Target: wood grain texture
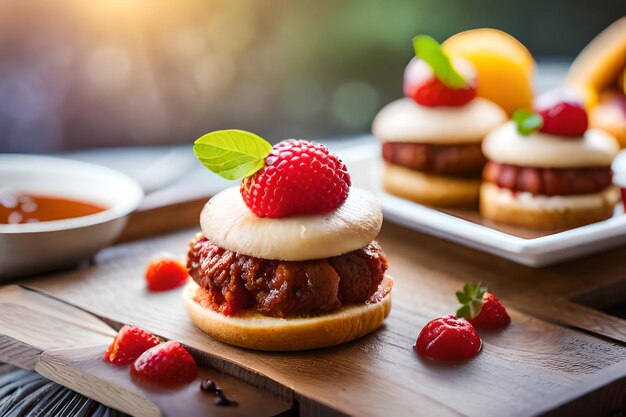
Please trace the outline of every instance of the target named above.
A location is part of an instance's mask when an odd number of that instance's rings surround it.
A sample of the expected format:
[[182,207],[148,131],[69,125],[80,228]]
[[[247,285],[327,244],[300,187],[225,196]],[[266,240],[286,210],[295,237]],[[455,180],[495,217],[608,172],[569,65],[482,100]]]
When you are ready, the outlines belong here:
[[[241,417],[254,415],[260,417],[275,416],[290,409],[290,404],[280,400],[264,390],[256,389],[234,378],[203,367],[196,381],[181,388],[172,390],[160,389],[139,384],[133,381],[126,366],[120,367],[107,364],[101,358],[106,346],[95,346],[90,348],[49,350],[43,353],[35,368],[41,375],[106,405],[138,417],[181,416],[198,417],[218,416]],[[238,406],[228,407],[219,407],[212,403],[216,395],[200,391],[200,381],[207,378],[215,381],[229,399],[237,402]]]
[[616,416],[622,414],[626,408],[626,363],[622,362],[614,365],[608,368],[600,375],[593,377],[587,379],[585,386],[578,386],[569,391],[559,398],[557,402],[561,404],[542,414],[554,417],[587,416]]
[[59,301],[15,285],[0,287],[0,361],[29,369],[33,369],[40,353],[49,349],[86,345],[109,343],[116,332],[95,317]]
[[[571,399],[566,394],[576,388],[582,396],[590,380],[612,381],[603,375],[626,361],[626,350],[623,345],[563,327],[560,323],[581,327],[592,333],[598,324],[559,314],[560,309],[543,309],[542,302],[530,301],[532,309],[511,309],[513,324],[503,331],[483,333],[484,349],[478,357],[464,364],[445,365],[419,359],[411,349],[420,328],[433,317],[453,313],[457,307],[454,292],[466,281],[483,281],[508,305],[524,305],[537,294],[558,299],[596,287],[619,282],[626,277],[613,275],[623,269],[620,248],[597,256],[592,261],[596,267],[585,267],[586,259],[558,267],[536,270],[386,223],[379,240],[390,259],[390,274],[395,277],[394,304],[390,317],[379,331],[346,345],[315,351],[288,353],[268,353],[251,351],[222,344],[201,333],[186,317],[178,290],[165,293],[149,293],[144,289],[143,271],[148,260],[157,253],[167,251],[183,256],[195,229],[141,242],[123,245],[106,250],[98,257],[96,266],[43,279],[30,280],[24,284],[67,301],[114,321],[139,325],[165,337],[178,340],[206,354],[217,368],[284,396],[290,393],[304,404],[320,404],[346,414],[364,416],[390,415],[495,416],[536,415],[554,410]],[[306,411],[311,415],[320,414],[312,407]],[[537,318],[543,312],[550,322]]]
[[15,338],[2,334],[0,337],[0,362],[26,369],[33,370],[42,352],[42,350],[29,345]]

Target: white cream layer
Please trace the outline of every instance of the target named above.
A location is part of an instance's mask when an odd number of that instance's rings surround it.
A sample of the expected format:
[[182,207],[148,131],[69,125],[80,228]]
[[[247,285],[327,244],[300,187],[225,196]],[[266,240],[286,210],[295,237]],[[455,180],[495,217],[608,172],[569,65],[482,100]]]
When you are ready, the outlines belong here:
[[256,217],[244,203],[238,187],[233,187],[222,192],[211,198],[205,206],[200,217],[201,228],[210,241],[228,250],[242,254],[259,258],[289,261],[300,261],[326,258],[340,255],[365,247],[377,236],[382,224],[382,213],[374,195],[367,191],[353,187],[345,203],[333,212],[317,215],[300,216],[275,219]]
[[531,167],[548,168],[566,168],[605,167],[610,166],[619,149],[617,142],[613,137],[603,131],[590,129],[580,138],[563,137],[536,132],[528,136],[521,135],[517,130],[515,123],[509,122],[489,133],[483,142],[482,147],[483,152],[488,159],[495,162]]
[[507,115],[499,106],[483,98],[478,97],[462,107],[428,107],[420,105],[410,98],[403,98],[390,103],[381,110],[374,119],[372,129],[374,135],[383,142],[404,142],[450,144],[480,143],[487,133],[507,120]]

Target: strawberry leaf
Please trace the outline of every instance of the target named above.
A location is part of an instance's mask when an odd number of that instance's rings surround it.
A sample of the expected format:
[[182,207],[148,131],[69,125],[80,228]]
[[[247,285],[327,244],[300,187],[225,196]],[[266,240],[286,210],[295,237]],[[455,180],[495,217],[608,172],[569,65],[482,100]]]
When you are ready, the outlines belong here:
[[462,306],[457,311],[456,315],[470,320],[478,316],[483,306],[483,298],[488,288],[480,283],[477,284],[465,284],[462,292],[457,292],[456,295]]
[[528,110],[520,109],[515,112],[512,117],[512,121],[516,123],[517,130],[522,136],[527,136],[535,132],[540,129],[543,125],[543,120],[542,116],[538,114]]
[[203,165],[213,172],[227,179],[232,180],[240,179],[251,175],[263,167],[265,158],[272,148],[271,144],[255,134],[240,130],[222,130],[206,134],[195,141],[193,147],[194,153]]
[[463,292],[459,292],[461,291],[455,293],[458,300],[461,304],[464,304],[470,301],[471,299]]
[[457,317],[462,318],[466,318],[470,316],[469,311],[469,306],[465,305],[463,306],[457,310],[456,315]]
[[416,56],[423,60],[430,66],[434,73],[435,77],[448,87],[457,89],[465,87],[467,83],[465,79],[454,67],[448,55],[444,52],[442,47],[436,40],[429,36],[425,35],[419,35],[413,38],[413,45]]

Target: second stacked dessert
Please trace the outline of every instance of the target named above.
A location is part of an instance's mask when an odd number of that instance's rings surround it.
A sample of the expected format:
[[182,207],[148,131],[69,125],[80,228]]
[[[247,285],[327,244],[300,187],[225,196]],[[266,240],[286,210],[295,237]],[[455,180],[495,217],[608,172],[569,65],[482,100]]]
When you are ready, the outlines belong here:
[[478,200],[481,173],[486,161],[481,150],[481,143],[485,135],[494,128],[505,122],[507,116],[502,109],[490,101],[476,96],[476,74],[470,63],[461,59],[451,60],[433,39],[425,36],[417,36],[414,41],[417,57],[410,62],[405,71],[404,87],[405,97],[389,104],[380,111],[373,123],[373,133],[382,143],[384,164],[383,185],[386,191],[419,203],[436,206],[474,206]]
[[482,216],[499,222],[536,229],[567,229],[607,219],[611,216],[619,197],[617,188],[612,185],[611,164],[618,151],[618,145],[614,138],[601,130],[587,129],[588,117],[582,104],[575,97],[561,93],[542,96],[535,105],[537,113],[520,111],[514,116],[512,121],[496,129],[488,135],[483,143],[483,151],[489,160],[484,172],[484,182],[481,189],[480,208]]

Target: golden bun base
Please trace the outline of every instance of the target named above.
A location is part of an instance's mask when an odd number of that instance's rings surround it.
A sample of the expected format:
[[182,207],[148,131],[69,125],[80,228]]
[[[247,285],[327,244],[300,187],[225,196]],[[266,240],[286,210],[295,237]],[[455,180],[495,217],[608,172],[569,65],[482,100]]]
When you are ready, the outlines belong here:
[[468,207],[475,206],[479,200],[480,179],[468,179],[429,174],[409,169],[398,165],[385,163],[382,178],[383,188],[390,193],[421,204],[440,207]]
[[540,230],[560,230],[569,229],[604,220],[611,217],[619,197],[617,188],[611,186],[601,192],[582,196],[536,197],[525,196],[523,201],[512,196],[510,191],[501,189],[490,183],[484,183],[481,188],[480,203],[480,214],[487,219],[506,224]]
[[243,315],[232,317],[226,316],[202,306],[194,299],[197,291],[202,289],[194,282],[190,282],[184,290],[183,297],[187,311],[193,323],[210,336],[225,343],[251,349],[267,351],[295,351],[322,348],[341,344],[361,337],[377,329],[389,314],[391,309],[391,289],[393,281],[387,274],[382,283],[388,292],[380,301],[375,303],[343,307],[335,312],[311,317],[277,318],[264,316],[256,312],[248,312]]

